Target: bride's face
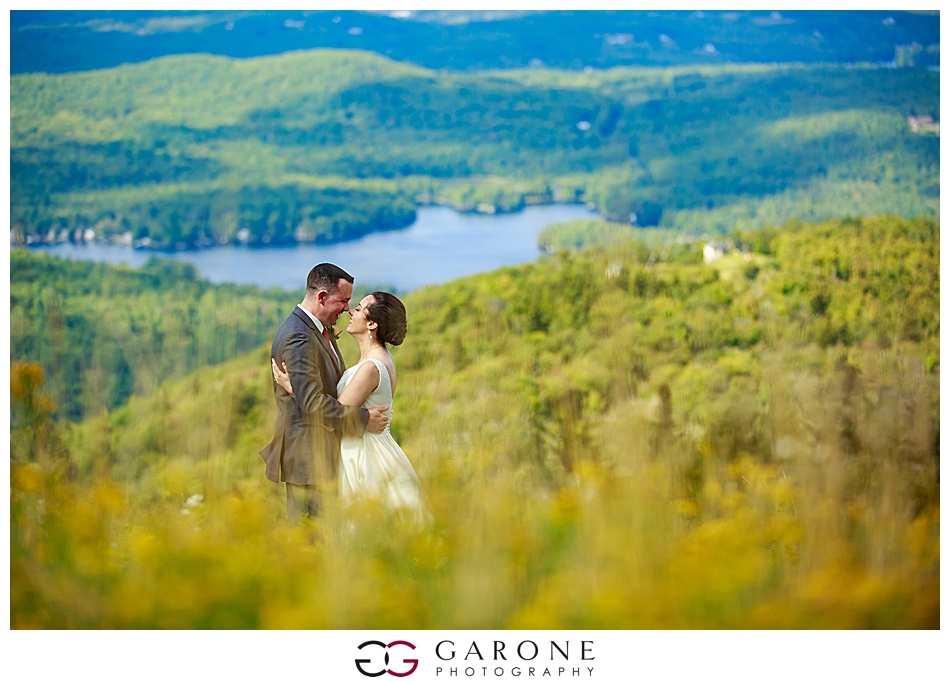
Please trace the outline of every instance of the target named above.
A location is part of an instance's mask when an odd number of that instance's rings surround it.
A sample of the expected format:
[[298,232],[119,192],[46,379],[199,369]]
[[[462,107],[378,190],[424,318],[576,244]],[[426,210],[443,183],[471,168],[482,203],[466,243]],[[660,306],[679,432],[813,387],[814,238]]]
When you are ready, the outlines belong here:
[[372,305],[376,302],[373,296],[369,295],[362,299],[356,307],[350,310],[350,320],[345,330],[352,335],[356,335],[362,333],[368,332],[368,326],[369,321],[366,315],[366,311],[367,307]]

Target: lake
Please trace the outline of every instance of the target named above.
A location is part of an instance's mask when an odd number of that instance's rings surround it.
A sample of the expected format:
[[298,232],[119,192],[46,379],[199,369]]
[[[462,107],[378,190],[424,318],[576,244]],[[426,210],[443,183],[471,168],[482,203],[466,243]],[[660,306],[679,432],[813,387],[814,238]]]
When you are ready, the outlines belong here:
[[307,274],[314,264],[325,261],[337,264],[354,276],[357,284],[403,292],[506,266],[534,261],[539,255],[537,237],[545,226],[559,222],[597,216],[582,205],[554,204],[527,207],[518,213],[490,215],[458,212],[446,207],[422,207],[418,209],[416,222],[404,229],[372,234],[357,240],[325,245],[304,244],[285,247],[254,248],[241,246],[229,246],[171,253],[137,250],[127,246],[64,243],[32,248],[62,257],[141,266],[153,255],[191,262],[197,266],[203,278],[215,283],[227,282],[298,290],[304,288]]

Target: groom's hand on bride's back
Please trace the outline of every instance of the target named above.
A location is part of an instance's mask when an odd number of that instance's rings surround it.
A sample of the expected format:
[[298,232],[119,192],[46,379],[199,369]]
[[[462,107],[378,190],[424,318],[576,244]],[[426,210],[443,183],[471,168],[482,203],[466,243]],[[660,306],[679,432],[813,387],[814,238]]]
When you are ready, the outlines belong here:
[[383,432],[388,424],[390,419],[389,415],[384,412],[388,411],[389,407],[373,407],[368,409],[369,413],[369,419],[367,423],[366,430],[371,433],[378,434]]

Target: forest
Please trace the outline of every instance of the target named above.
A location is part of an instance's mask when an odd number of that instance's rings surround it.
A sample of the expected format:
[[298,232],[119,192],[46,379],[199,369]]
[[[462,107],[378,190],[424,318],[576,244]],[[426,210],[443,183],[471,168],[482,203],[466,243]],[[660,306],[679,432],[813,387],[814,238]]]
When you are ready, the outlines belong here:
[[15,249],[11,254],[10,319],[11,358],[29,358],[45,368],[47,394],[57,404],[59,417],[74,420],[125,404],[131,395],[154,391],[162,381],[186,375],[203,366],[216,364],[261,345],[300,298],[278,289],[265,291],[246,286],[212,285],[200,279],[194,266],[154,257],[141,269],[62,259]]
[[607,220],[643,227],[662,227],[688,234],[719,234],[797,219],[813,222],[847,214],[939,215],[939,136],[912,130],[907,116],[930,115],[939,121],[939,73],[917,68],[887,68],[873,65],[777,64],[684,65],[668,69],[629,67],[584,71],[529,69],[468,72],[436,71],[361,51],[313,50],[241,60],[209,55],[170,56],[134,65],[63,75],[25,74],[11,77],[11,223],[16,244],[91,238],[165,250],[237,243],[257,245],[351,239],[373,230],[401,228],[413,222],[416,206],[438,203],[464,210],[512,211],[537,202],[588,202]]
[[[11,312],[61,305],[60,333],[41,331],[25,316],[11,327],[11,626],[15,628],[315,628],[729,629],[939,628],[939,222],[880,215],[735,231],[722,258],[705,263],[699,243],[626,241],[568,250],[558,247],[538,261],[419,290],[404,297],[410,320],[408,340],[393,352],[400,376],[392,429],[421,477],[432,519],[419,525],[374,505],[332,506],[315,526],[286,528],[278,486],[264,480],[258,451],[271,437],[274,415],[267,335],[296,299],[288,294],[206,284],[154,262],[139,272],[14,253],[20,286]],[[88,386],[76,413],[62,390],[71,384]],[[71,361],[75,347],[93,348],[90,365]],[[349,364],[357,358],[355,342],[345,337],[341,346]],[[152,289],[164,276],[181,283],[167,291]],[[132,341],[126,332],[131,324],[150,330]]]

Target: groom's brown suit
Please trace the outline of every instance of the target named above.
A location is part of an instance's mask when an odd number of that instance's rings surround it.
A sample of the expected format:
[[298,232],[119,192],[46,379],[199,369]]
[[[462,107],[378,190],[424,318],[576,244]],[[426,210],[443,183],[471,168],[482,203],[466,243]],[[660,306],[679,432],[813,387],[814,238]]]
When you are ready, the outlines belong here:
[[269,480],[303,486],[316,486],[326,482],[335,483],[339,464],[341,435],[345,434],[363,437],[370,414],[366,408],[342,405],[337,399],[336,386],[345,368],[335,341],[328,343],[310,317],[297,306],[280,326],[273,341],[271,354],[279,367],[286,363],[293,391],[292,395],[276,384],[274,388],[277,407],[277,417],[273,439],[260,453],[266,464],[265,474]]

